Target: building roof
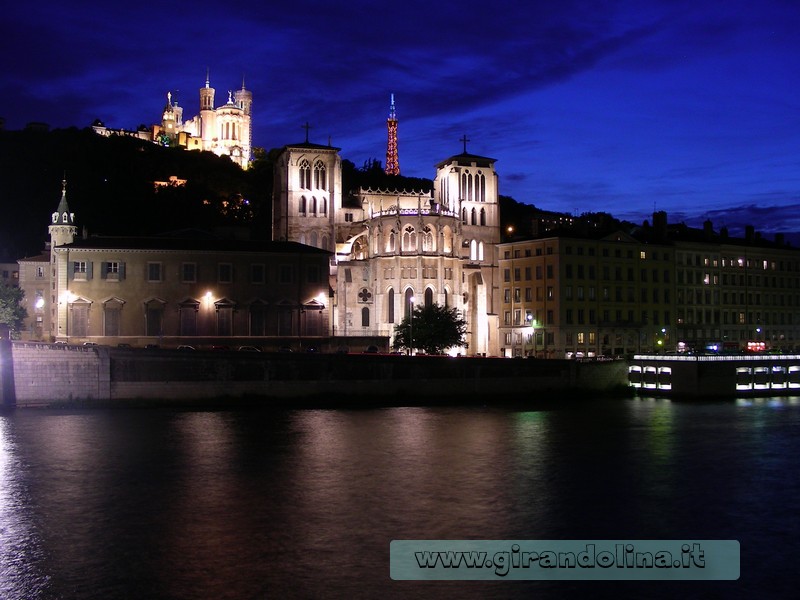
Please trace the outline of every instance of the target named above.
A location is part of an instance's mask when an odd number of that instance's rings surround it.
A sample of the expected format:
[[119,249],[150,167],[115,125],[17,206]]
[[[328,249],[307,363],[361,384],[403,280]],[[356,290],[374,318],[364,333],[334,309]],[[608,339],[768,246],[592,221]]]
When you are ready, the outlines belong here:
[[230,252],[237,252],[318,255],[331,255],[329,251],[295,242],[275,241],[262,241],[227,239],[218,238],[210,234],[200,235],[201,232],[192,232],[197,235],[181,236],[177,234],[166,236],[132,237],[97,236],[76,240],[72,243],[59,246],[56,251],[62,249],[79,250],[144,250]]
[[440,162],[435,165],[437,169],[454,162],[461,166],[471,166],[473,162],[479,167],[489,168],[496,162],[497,159],[476,155],[464,152],[446,159]]

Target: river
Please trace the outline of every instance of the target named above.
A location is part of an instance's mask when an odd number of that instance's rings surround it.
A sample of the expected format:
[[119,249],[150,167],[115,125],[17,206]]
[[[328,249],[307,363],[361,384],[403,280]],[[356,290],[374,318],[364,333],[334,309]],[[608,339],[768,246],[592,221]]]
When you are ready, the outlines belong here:
[[[796,563],[800,548],[800,398],[680,403],[658,398],[570,400],[559,405],[299,410],[194,410],[170,408],[81,410],[23,409],[0,411],[0,596],[3,600],[153,598],[197,599],[326,598],[563,598],[577,597],[796,598]],[[737,581],[683,582],[436,582],[392,581],[389,576],[389,544],[392,539],[598,540],[609,539],[735,539],[741,542],[741,578]]]

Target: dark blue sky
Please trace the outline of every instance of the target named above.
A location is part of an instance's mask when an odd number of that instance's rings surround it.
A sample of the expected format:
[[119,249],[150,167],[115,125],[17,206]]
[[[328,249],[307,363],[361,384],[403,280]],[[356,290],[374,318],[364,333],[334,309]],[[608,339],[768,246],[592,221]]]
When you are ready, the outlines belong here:
[[123,3],[44,0],[33,4],[6,3],[0,40],[0,113],[9,129],[20,129],[29,121],[45,121],[53,127],[86,126],[98,117],[114,129],[157,123],[168,91],[183,105],[187,119],[197,113],[199,91],[209,68],[218,106],[244,80],[254,94],[254,145],[270,148],[303,140],[302,123],[311,123],[311,141],[341,146],[343,156],[360,165],[371,157],[384,161],[389,93],[395,93],[399,122],[400,167],[405,175],[433,178],[435,162],[462,151],[460,136],[468,135],[470,152],[496,158],[502,193],[549,210],[572,212],[603,211],[641,223],[655,209],[667,211],[672,221],[698,224],[707,217],[736,234],[747,221],[768,235],[776,231],[800,232],[800,1],[684,0],[473,2],[261,2]]

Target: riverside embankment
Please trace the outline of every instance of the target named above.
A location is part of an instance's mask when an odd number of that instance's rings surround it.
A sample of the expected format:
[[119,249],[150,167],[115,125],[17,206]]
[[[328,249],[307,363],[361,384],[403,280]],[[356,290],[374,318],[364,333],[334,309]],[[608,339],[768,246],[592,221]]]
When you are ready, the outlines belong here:
[[128,405],[132,403],[189,402],[244,399],[258,403],[300,403],[311,398],[323,403],[392,404],[421,404],[440,401],[482,401],[487,403],[512,401],[557,400],[562,394],[601,393],[623,390],[627,385],[627,369],[625,361],[586,363],[564,360],[552,360],[381,355],[377,354],[322,354],[262,353],[90,347],[13,342],[3,342],[0,351],[2,402],[5,406]]

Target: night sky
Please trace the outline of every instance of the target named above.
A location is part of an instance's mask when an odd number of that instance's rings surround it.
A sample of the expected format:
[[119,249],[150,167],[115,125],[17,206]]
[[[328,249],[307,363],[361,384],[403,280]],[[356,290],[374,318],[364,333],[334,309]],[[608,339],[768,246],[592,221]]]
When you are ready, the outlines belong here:
[[369,157],[385,161],[386,129],[390,93],[395,94],[399,127],[400,167],[404,175],[433,178],[435,163],[463,150],[459,137],[469,136],[468,152],[496,158],[502,193],[547,210],[571,212],[602,211],[640,223],[655,209],[668,211],[670,220],[698,225],[706,218],[738,235],[747,221],[766,234],[800,231],[800,3],[795,1],[638,0],[626,1],[537,0],[522,2],[360,2],[102,2],[44,0],[33,4],[5,3],[0,40],[0,113],[9,129],[20,129],[31,121],[47,122],[51,127],[87,126],[97,117],[112,129],[157,124],[169,90],[184,108],[184,119],[198,113],[198,92],[209,70],[217,106],[226,103],[228,90],[245,84],[254,94],[254,144],[268,149],[304,140],[303,122],[311,123],[310,141],[342,147],[342,156],[361,166]]

